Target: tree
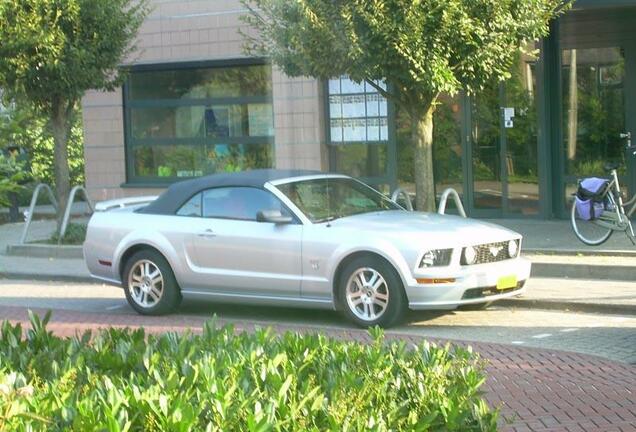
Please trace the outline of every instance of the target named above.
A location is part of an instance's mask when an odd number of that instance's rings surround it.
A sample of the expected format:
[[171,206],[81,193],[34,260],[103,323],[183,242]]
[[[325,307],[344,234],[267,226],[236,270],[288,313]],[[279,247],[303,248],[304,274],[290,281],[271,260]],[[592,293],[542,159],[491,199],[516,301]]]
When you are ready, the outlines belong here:
[[[123,77],[119,67],[124,58],[135,50],[134,39],[141,24],[147,13],[147,0],[0,0],[0,85],[11,97],[24,98],[40,113],[45,116],[54,142],[54,167],[56,195],[61,209],[65,208],[70,188],[68,157],[68,140],[74,121],[74,114],[82,96],[89,89],[112,91],[121,84]],[[60,225],[62,216],[61,210],[57,218]]]
[[[538,39],[548,33],[550,20],[570,5],[561,0],[269,0],[241,0],[250,11],[243,19],[257,30],[255,35],[247,35],[246,52],[267,56],[289,76],[309,76],[324,79],[345,74],[357,82],[365,81],[385,97],[398,105],[408,113],[411,119],[411,138],[415,144],[415,176],[417,209],[432,211],[435,205],[432,151],[433,129],[433,114],[441,93],[453,95],[462,89],[472,94],[493,79],[506,79],[515,56],[524,42]],[[389,84],[386,90],[373,81],[384,78]]]

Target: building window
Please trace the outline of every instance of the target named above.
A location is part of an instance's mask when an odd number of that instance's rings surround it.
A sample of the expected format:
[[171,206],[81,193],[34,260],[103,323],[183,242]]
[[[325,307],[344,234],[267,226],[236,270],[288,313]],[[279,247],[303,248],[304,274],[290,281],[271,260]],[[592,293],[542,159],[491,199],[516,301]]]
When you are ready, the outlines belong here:
[[131,71],[124,92],[124,107],[125,111],[128,179],[129,183],[168,183],[180,178],[194,177],[213,173],[273,167],[273,112],[271,98],[271,66],[263,64],[245,64],[241,65],[214,67],[140,67]]
[[[364,178],[373,183],[381,183],[386,181],[388,166],[388,151],[389,135],[387,105],[386,99],[371,85],[367,83],[356,83],[344,76],[328,80],[328,93],[329,131],[333,170],[354,176]],[[383,81],[374,82],[382,88],[386,88]]]

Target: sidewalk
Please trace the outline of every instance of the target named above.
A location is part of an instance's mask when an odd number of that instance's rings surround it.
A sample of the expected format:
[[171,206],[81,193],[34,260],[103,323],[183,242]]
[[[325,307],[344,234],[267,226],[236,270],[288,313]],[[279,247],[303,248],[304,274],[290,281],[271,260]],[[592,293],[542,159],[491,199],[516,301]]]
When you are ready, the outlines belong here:
[[[24,228],[24,223],[16,223],[0,225],[0,277],[36,279],[37,280],[60,280],[85,282],[92,281],[83,260],[79,259],[64,259],[36,258],[16,256],[6,256],[6,249],[8,244],[18,244]],[[52,220],[40,220],[32,222],[26,242],[48,239],[55,232],[56,222]]]
[[[622,256],[591,257],[587,256],[555,256],[551,254],[557,251],[595,251],[596,249],[581,245],[571,232],[567,221],[492,220],[492,222],[515,229],[524,235],[524,250],[532,249],[547,255],[531,254],[535,271],[542,266],[551,266],[553,274],[546,274],[545,270],[531,278],[526,293],[523,297],[504,300],[497,304],[528,308],[574,310],[585,312],[618,313],[636,313],[636,260],[636,246],[630,250],[621,235],[614,236],[603,251],[620,251]],[[0,225],[0,276],[15,279],[50,280],[85,282],[92,281],[83,260],[75,259],[28,258],[5,255],[6,245],[19,242],[24,223]],[[606,267],[609,277],[619,269],[623,277],[610,281],[584,281],[567,277],[586,277],[585,271],[593,267],[598,268]],[[34,221],[28,240],[47,239],[55,229],[55,221]],[[553,279],[543,279],[541,277],[558,278],[558,283]]]
[[488,222],[504,226],[523,235],[523,241],[522,250],[529,252],[552,253],[567,253],[582,254],[611,253],[636,257],[636,248],[624,233],[614,233],[607,242],[599,246],[588,246],[579,241],[573,233],[569,220],[545,220],[523,219],[489,219]]

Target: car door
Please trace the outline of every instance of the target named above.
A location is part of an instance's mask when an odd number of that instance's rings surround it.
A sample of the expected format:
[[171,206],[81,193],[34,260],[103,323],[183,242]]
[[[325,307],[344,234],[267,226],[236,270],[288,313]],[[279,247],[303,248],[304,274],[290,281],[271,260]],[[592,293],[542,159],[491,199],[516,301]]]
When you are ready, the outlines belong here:
[[205,190],[196,199],[200,199],[201,217],[188,218],[191,234],[189,244],[186,246],[192,282],[199,289],[220,293],[244,295],[299,297],[302,273],[301,258],[302,225],[294,219],[292,223],[280,224],[256,221],[257,212],[263,210],[279,210],[283,213],[291,215],[284,205],[270,191],[249,187],[222,187]]

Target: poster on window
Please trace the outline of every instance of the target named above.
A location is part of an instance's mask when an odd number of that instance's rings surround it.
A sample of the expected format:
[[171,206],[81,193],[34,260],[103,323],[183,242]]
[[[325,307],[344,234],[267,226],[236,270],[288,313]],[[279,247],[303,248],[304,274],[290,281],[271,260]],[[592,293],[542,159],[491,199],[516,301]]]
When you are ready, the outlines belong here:
[[274,136],[272,106],[268,104],[248,104],[248,111],[249,136]]

